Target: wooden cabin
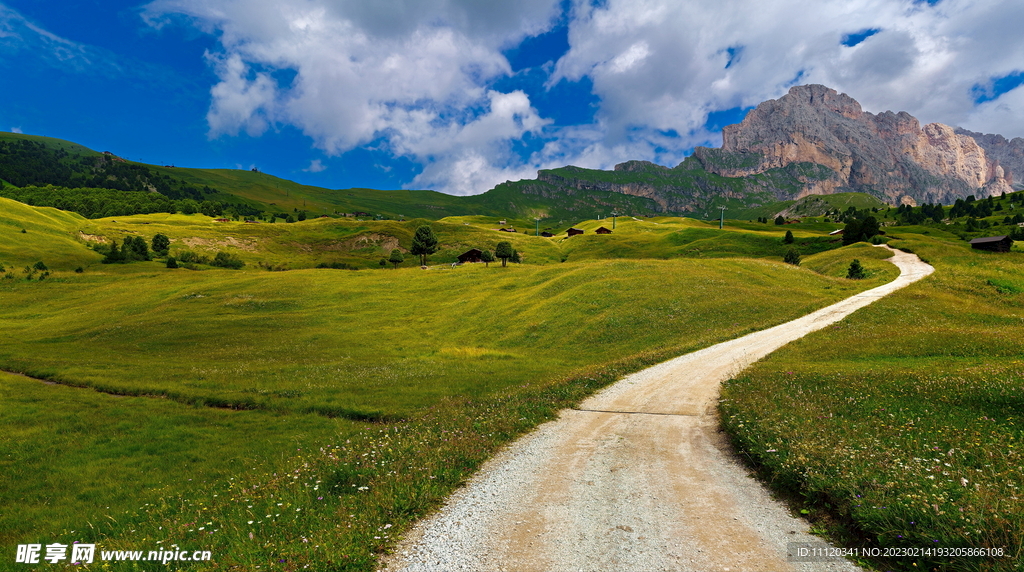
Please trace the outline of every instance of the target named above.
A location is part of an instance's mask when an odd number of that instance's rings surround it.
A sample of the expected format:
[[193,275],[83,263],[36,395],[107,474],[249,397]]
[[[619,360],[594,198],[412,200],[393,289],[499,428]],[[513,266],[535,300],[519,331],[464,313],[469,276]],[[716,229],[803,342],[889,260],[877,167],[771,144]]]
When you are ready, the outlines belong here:
[[545,237],[551,237],[555,236],[551,233],[546,231],[542,231],[540,236]]
[[458,261],[463,264],[468,263],[476,263],[481,262],[482,251],[474,248],[458,256]]
[[598,234],[611,234],[613,230],[607,229],[608,228],[602,226],[597,229],[596,229],[595,233]]
[[577,235],[581,235],[585,232],[581,229],[573,228],[569,228],[567,231],[567,237],[571,237]]
[[997,236],[995,237],[984,237],[971,240],[970,243],[973,249],[984,250],[996,252],[1009,252],[1014,241],[1007,236]]

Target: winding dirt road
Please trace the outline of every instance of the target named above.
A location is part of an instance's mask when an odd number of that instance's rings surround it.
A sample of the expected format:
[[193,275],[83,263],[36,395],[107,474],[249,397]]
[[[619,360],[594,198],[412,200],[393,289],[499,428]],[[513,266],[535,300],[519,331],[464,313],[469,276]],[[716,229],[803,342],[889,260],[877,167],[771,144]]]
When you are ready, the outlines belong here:
[[387,566],[387,570],[427,571],[448,570],[499,571],[590,571],[719,570],[724,571],[857,570],[848,562],[796,562],[786,557],[794,542],[823,546],[822,540],[808,534],[807,522],[793,517],[738,463],[718,425],[716,406],[720,383],[783,345],[830,324],[888,294],[930,274],[934,269],[911,254],[895,251],[891,261],[902,271],[896,280],[790,322],[676,358],[627,377],[519,441],[495,458],[435,516],[422,522],[405,540]]

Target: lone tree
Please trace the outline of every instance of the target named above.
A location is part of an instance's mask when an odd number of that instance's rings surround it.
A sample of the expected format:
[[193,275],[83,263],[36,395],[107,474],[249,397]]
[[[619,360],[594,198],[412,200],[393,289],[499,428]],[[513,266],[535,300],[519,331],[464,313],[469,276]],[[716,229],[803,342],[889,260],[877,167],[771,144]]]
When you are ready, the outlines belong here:
[[502,266],[505,267],[508,259],[513,257],[514,250],[510,242],[506,241],[498,242],[495,249],[495,256],[502,260]]
[[414,235],[410,252],[411,254],[420,256],[420,266],[426,266],[426,259],[428,255],[435,253],[438,249],[438,239],[429,225],[423,225],[418,228]]
[[858,259],[854,259],[851,263],[848,270],[847,279],[861,279],[866,278],[867,275],[865,270],[862,266]]
[[481,254],[481,261],[485,262],[485,267],[489,267],[489,263],[495,261],[495,256],[488,250],[483,250]]
[[785,216],[784,218],[781,214],[776,217],[775,221],[774,221],[776,225],[781,225],[785,224],[786,221]]
[[167,255],[170,245],[170,241],[167,236],[158,233],[153,238],[151,244],[152,250],[159,255],[163,256]]
[[402,252],[398,249],[392,250],[388,261],[393,264],[395,269],[397,269],[397,266],[404,261],[404,256]]
[[784,262],[796,266],[800,266],[800,256],[795,248],[790,248],[786,253],[784,257]]
[[795,239],[791,230],[787,230],[783,241],[784,244],[790,244],[794,243]]

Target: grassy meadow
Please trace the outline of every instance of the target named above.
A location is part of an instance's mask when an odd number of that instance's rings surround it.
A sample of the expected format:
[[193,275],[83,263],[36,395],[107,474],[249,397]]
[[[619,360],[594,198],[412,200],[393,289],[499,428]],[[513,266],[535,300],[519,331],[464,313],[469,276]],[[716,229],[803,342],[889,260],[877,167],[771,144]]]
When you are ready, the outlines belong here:
[[774,485],[798,498],[803,510],[847,546],[985,548],[1004,548],[1005,558],[922,557],[872,561],[880,569],[925,570],[1020,570],[1024,532],[1024,449],[1024,364],[1021,341],[1024,337],[1024,253],[1000,254],[972,251],[964,243],[901,232],[893,246],[911,250],[937,268],[935,274],[867,307],[833,326],[787,345],[724,386],[721,408],[723,423],[738,445]]
[[[267,273],[258,262],[293,260],[309,244],[333,244],[369,234],[404,245],[418,223],[314,220],[291,224],[219,226],[200,216],[148,215],[91,221],[52,209],[25,207],[7,200],[0,205],[0,262],[14,271],[0,281],[0,369],[25,375],[0,375],[0,545],[12,555],[16,543],[94,541],[104,550],[154,550],[166,546],[213,551],[213,562],[183,568],[220,570],[368,570],[412,522],[434,508],[500,446],[624,374],[689,351],[788,320],[892,278],[891,266],[852,247],[809,256],[803,269],[781,263],[776,256],[748,258],[764,238],[755,231],[713,229],[730,238],[709,257],[688,256],[678,249],[679,235],[711,228],[695,221],[620,221],[614,235],[548,239],[493,231],[486,220],[433,223],[447,250],[510,239],[523,253],[525,264],[451,267],[440,252],[431,258],[433,266],[358,270],[301,269]],[[103,265],[87,244],[92,235],[118,239],[133,234],[149,239],[157,232],[169,234],[173,253],[191,237],[189,248],[236,251],[247,263],[243,270],[165,268],[161,261]],[[810,268],[826,254],[839,266],[858,256],[875,275],[860,282]],[[580,238],[604,238],[605,256],[585,256]],[[51,269],[45,280],[20,270],[39,259]],[[615,254],[615,239],[637,258]],[[323,256],[314,247],[303,265]],[[134,569],[134,565],[105,563],[111,569]]]

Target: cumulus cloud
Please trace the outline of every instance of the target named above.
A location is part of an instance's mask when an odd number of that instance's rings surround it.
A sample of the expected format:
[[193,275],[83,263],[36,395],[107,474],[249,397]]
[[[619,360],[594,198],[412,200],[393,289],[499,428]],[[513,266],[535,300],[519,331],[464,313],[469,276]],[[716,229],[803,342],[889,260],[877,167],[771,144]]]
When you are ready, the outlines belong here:
[[18,134],[22,134],[23,130],[19,127],[11,127],[10,132],[13,133]]
[[[255,137],[278,124],[296,125],[330,156],[371,144],[420,163],[422,170],[407,186],[463,194],[483,192],[501,180],[533,176],[536,169],[569,163],[603,169],[626,159],[647,159],[674,165],[696,144],[720,143],[720,135],[705,128],[709,112],[747,107],[781,96],[794,84],[822,83],[848,93],[872,111],[907,110],[926,122],[937,121],[983,131],[1002,126],[1006,136],[1024,135],[1019,88],[978,106],[975,86],[1020,70],[1024,58],[1024,38],[1016,28],[1024,18],[1024,4],[1016,0],[943,0],[935,4],[906,0],[777,0],[722,0],[713,4],[672,0],[573,0],[566,15],[570,49],[549,71],[548,85],[588,78],[599,101],[593,124],[554,128],[522,91],[495,91],[494,82],[513,73],[501,51],[551,28],[560,10],[557,0],[389,0],[157,0],[144,8],[143,17],[156,28],[181,19],[219,38],[220,50],[207,56],[219,80],[211,89],[208,119],[211,137],[246,133]],[[525,157],[515,144],[525,137],[543,142],[539,149]],[[848,39],[867,30],[876,31],[855,44]]]
[[[560,60],[550,83],[590,76],[602,101],[598,118],[608,126],[608,143],[618,143],[645,131],[674,130],[682,135],[680,145],[694,144],[713,137],[702,130],[708,111],[750,106],[782,95],[792,84],[822,83],[856,97],[869,111],[906,110],[926,121],[967,124],[984,116],[975,112],[971,86],[1020,69],[1024,60],[1024,40],[1015,29],[1024,16],[1024,4],[1011,0],[944,0],[935,5],[907,0],[826,0],[810,3],[799,1],[724,0],[716,3],[679,2],[672,0],[609,0],[597,6],[582,0],[575,3],[570,26],[571,51]],[[852,47],[842,42],[861,30],[879,30]]]
[[[424,164],[424,171],[409,185],[428,185],[459,194],[484,192],[492,181],[480,173],[504,171],[510,160],[509,143],[546,125],[522,92],[500,93],[486,88],[489,81],[512,72],[500,50],[548,28],[558,11],[556,0],[502,0],[481,3],[474,0],[397,0],[386,3],[320,0],[159,0],[146,6],[142,16],[156,28],[183,16],[206,31],[219,33],[223,52],[208,55],[220,81],[211,89],[211,106],[207,117],[212,137],[242,133],[257,136],[278,122],[298,126],[327,154],[336,154],[381,140],[395,154],[409,156]],[[274,74],[290,70],[287,81]]]
[[325,171],[328,168],[323,164],[321,159],[316,159],[311,161],[310,165],[302,171],[313,173],[317,173]]

